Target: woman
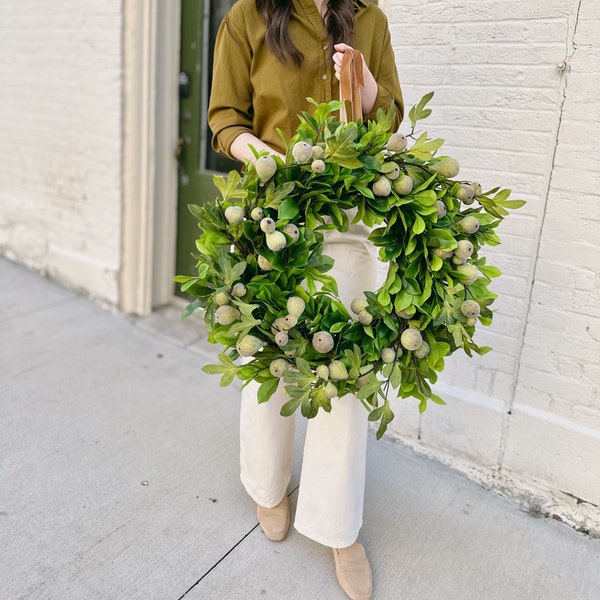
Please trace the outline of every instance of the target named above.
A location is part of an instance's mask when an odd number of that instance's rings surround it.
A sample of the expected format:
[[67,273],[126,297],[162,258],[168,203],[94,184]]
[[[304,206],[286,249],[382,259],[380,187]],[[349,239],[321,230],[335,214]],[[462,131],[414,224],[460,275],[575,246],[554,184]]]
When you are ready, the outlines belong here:
[[[215,150],[241,161],[255,159],[249,146],[283,156],[284,148],[278,129],[288,141],[296,131],[299,113],[315,109],[307,97],[323,103],[339,98],[339,75],[343,54],[352,47],[363,54],[364,87],[360,89],[364,119],[374,119],[378,108],[388,109],[393,103],[396,130],[404,112],[387,21],[379,7],[359,0],[239,0],[223,21],[216,40],[212,90],[208,115]],[[367,431],[367,413],[357,399],[347,396],[333,400],[331,413],[322,412],[308,422],[294,527],[302,534],[333,549],[338,581],[350,599],[371,598],[371,572],[363,547],[356,542],[362,522]],[[240,423],[241,457],[241,479],[250,496],[258,503],[257,513],[262,529],[270,540],[279,541],[285,538],[290,522],[287,497],[295,421],[278,413],[287,399],[280,390],[267,403],[258,405],[256,395],[257,385],[249,385],[243,390]],[[326,233],[323,252],[336,260],[331,275],[337,279],[340,299],[347,305],[365,289],[376,289],[376,252],[367,239],[370,230],[358,223],[343,234],[335,231]]]

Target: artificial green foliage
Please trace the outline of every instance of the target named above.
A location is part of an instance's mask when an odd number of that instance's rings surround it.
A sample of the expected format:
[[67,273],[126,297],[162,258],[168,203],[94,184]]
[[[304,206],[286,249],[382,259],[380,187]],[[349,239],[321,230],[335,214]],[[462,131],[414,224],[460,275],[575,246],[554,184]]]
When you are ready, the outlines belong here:
[[[417,398],[422,413],[429,401],[445,404],[431,389],[450,354],[462,348],[469,356],[489,351],[472,341],[477,324],[490,325],[493,316],[490,306],[496,297],[487,286],[501,271],[487,264],[481,247],[500,243],[495,229],[510,210],[524,205],[523,201],[509,199],[510,190],[495,188],[483,193],[479,184],[457,179],[458,162],[438,153],[444,141],[415,133],[416,124],[432,112],[426,106],[433,94],[428,94],[408,113],[413,130],[406,136],[390,133],[391,113],[379,111],[377,121],[345,124],[335,119],[341,103],[318,104],[313,114],[302,113],[296,135],[287,145],[286,161],[256,153],[256,167],[246,163],[243,176],[234,171],[226,178],[214,176],[221,197],[212,203],[189,207],[198,220],[201,234],[197,242],[197,274],[175,278],[194,299],[184,312],[184,317],[202,307],[210,341],[223,346],[219,364],[204,366],[205,372],[221,374],[221,385],[229,385],[237,377],[245,384],[253,380],[259,383],[258,402],[268,401],[282,378],[289,401],[282,407],[282,415],[291,415],[298,409],[309,419],[321,410],[330,411],[332,397],[353,393],[369,412],[369,420],[379,422],[378,439],[394,416],[388,399],[392,396]],[[354,313],[339,301],[336,281],[327,274],[334,261],[322,253],[324,230],[348,230],[347,209],[357,208],[356,220],[374,228],[370,237],[389,273],[379,290],[368,290],[353,305]],[[249,357],[249,362],[238,361],[240,354]]]

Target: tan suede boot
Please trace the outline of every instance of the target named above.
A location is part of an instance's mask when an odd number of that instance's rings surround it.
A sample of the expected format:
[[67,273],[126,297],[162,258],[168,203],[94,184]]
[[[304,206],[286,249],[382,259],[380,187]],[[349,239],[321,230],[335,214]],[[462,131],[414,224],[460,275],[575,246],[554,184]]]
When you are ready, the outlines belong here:
[[369,563],[363,547],[360,543],[355,543],[347,548],[333,548],[337,578],[340,585],[346,594],[353,600],[370,600],[372,592],[372,575]]
[[257,507],[257,516],[262,529],[268,539],[272,541],[280,541],[284,540],[288,532],[290,525],[290,516],[288,498],[286,494],[277,506],[270,508],[263,507],[259,505]]

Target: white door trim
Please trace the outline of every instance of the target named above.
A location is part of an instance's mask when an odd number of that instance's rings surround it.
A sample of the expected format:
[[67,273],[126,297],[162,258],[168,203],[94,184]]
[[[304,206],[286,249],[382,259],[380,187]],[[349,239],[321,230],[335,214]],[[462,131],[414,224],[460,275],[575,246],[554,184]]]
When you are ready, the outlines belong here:
[[175,156],[178,134],[178,81],[180,42],[180,2],[162,2],[158,0],[124,0],[123,52],[124,56],[123,159],[122,174],[123,194],[122,255],[119,308],[127,313],[148,314],[155,307],[169,302],[173,295],[173,278],[175,266],[177,207],[177,162]]

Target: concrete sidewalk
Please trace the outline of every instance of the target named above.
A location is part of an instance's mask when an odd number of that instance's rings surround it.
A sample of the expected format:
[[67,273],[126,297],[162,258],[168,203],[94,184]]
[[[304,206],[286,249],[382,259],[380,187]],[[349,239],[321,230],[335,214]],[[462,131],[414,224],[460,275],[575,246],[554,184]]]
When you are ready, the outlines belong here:
[[[139,321],[115,315],[5,260],[0,258],[0,600],[158,600],[293,599],[333,600],[346,598],[336,583],[331,552],[292,531],[285,543],[269,543],[256,524],[255,507],[238,482],[237,388],[219,389],[218,378],[204,375],[199,368],[213,359],[216,348],[207,344],[200,320],[178,321],[176,308]],[[504,499],[401,445],[371,438],[369,446],[365,520],[361,536],[374,570],[374,600],[600,600],[600,539],[591,539],[554,520],[533,518]],[[293,510],[300,468],[296,459],[290,490]],[[303,422],[298,418],[297,458],[302,446]]]

